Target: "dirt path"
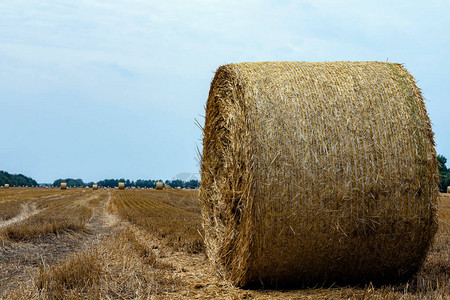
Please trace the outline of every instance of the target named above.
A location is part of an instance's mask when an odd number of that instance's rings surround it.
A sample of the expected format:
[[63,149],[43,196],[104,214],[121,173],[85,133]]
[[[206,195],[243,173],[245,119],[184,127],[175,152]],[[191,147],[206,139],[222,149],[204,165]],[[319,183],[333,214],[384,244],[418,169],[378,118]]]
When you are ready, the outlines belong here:
[[45,209],[37,209],[35,203],[25,203],[23,204],[22,205],[22,209],[20,213],[16,216],[10,219],[4,221],[0,221],[0,229],[22,221],[34,215],[39,213]]
[[[86,231],[82,232],[72,232],[64,233],[58,236],[51,236],[31,242],[12,242],[7,240],[0,243],[0,299],[5,291],[17,288],[19,284],[23,283],[32,284],[32,279],[38,267],[41,266],[52,265],[76,253],[80,252],[100,243],[106,237],[114,233],[117,228],[118,221],[115,217],[108,213],[107,209],[111,198],[110,192],[96,206],[92,207],[93,211],[92,216],[86,225]],[[31,216],[40,212],[32,206],[24,208],[20,215],[2,224],[3,227],[9,225],[20,222]],[[79,199],[83,203],[87,203],[92,197],[88,196],[84,199]]]
[[109,192],[105,199],[100,202],[94,211],[91,218],[86,225],[87,229],[100,233],[105,232],[110,232],[113,227],[119,222],[116,216],[109,213],[108,210],[109,203],[111,199],[111,193]]

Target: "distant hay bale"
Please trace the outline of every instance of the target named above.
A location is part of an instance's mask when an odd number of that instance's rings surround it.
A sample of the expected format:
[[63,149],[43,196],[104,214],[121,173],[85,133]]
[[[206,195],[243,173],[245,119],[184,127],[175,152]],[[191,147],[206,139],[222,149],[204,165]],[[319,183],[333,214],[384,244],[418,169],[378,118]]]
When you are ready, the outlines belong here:
[[98,190],[98,185],[97,184],[93,184],[92,188],[94,189],[92,190]]
[[4,189],[9,189],[9,184],[4,184]]
[[178,190],[180,190],[182,188],[178,186],[178,187],[175,188]]
[[63,182],[60,184],[60,189],[63,190],[67,189],[67,183]]
[[447,186],[447,193],[450,193],[450,186]]
[[118,189],[120,190],[124,190],[125,188],[125,183],[123,182],[119,182],[118,185]]
[[156,186],[155,189],[158,190],[163,190],[164,186],[163,182],[156,182]]
[[169,185],[165,184],[164,187],[166,190],[171,189],[173,188]]
[[224,65],[218,69],[212,82],[207,103],[202,155],[200,200],[202,207],[207,253],[219,272],[237,286],[260,284],[269,286],[321,284],[325,282],[393,282],[407,279],[419,269],[437,229],[436,205],[437,197],[437,163],[432,130],[421,93],[412,77],[401,64],[374,62],[266,62]]

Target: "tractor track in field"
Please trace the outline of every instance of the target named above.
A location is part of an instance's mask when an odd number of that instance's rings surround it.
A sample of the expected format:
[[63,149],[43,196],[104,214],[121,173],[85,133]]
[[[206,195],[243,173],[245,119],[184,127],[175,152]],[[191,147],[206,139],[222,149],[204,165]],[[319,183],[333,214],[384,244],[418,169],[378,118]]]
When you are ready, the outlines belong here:
[[111,198],[111,193],[109,192],[105,199],[100,202],[94,210],[92,216],[86,225],[86,229],[90,232],[92,236],[96,238],[97,240],[102,237],[109,235],[118,229],[119,220],[116,216],[109,213],[108,208]]
[[[6,291],[15,289],[21,284],[33,284],[32,278],[40,266],[49,266],[67,258],[74,254],[79,253],[101,243],[103,239],[109,236],[116,231],[118,222],[116,218],[108,212],[108,207],[111,197],[110,191],[97,205],[92,207],[92,215],[85,225],[85,230],[80,232],[67,232],[57,235],[46,236],[29,242],[14,242],[7,240],[0,240],[0,300]],[[42,211],[44,211],[31,208],[26,208],[16,217],[0,224],[4,227],[18,223]],[[80,200],[86,204],[90,198]]]
[[26,203],[22,204],[22,209],[20,213],[16,216],[10,219],[2,221],[0,221],[0,230],[3,228],[14,224],[25,220],[30,217],[39,213],[45,210],[46,209],[37,209],[35,203]]

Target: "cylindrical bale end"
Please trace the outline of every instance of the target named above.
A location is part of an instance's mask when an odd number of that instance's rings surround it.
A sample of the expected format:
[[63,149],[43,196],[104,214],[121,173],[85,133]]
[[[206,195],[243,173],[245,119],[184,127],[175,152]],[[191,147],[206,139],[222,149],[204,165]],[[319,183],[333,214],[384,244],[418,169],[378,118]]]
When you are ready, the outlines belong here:
[[162,182],[156,182],[156,184],[155,189],[158,190],[163,190],[164,188],[164,183]]
[[93,184],[92,188],[94,189],[92,190],[98,190],[98,185],[97,184]]
[[124,190],[125,188],[125,183],[123,182],[119,182],[118,185],[118,189],[120,190]]
[[60,189],[62,190],[66,190],[67,188],[67,183],[64,182],[60,184]]
[[200,197],[207,254],[221,274],[238,286],[255,284],[269,286],[322,284],[326,282],[352,283],[359,282],[393,282],[409,279],[421,266],[437,228],[436,210],[438,173],[433,134],[422,96],[412,77],[401,64],[374,62],[267,62],[224,65],[218,69],[212,82],[206,107],[202,157]]

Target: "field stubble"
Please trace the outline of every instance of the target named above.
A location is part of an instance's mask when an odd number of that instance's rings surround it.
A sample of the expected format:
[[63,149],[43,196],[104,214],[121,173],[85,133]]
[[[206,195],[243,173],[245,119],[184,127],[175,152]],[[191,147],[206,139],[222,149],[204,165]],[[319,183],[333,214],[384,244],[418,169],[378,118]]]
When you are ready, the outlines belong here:
[[204,248],[202,237],[201,214],[198,202],[198,191],[194,190],[184,191],[175,190],[161,191],[147,190],[135,191],[129,190],[114,195],[110,208],[112,213],[116,213],[123,219],[128,221],[165,240],[167,245],[171,247],[175,250],[186,251],[189,253],[196,253],[203,252]]
[[[0,207],[11,201],[22,207],[27,202],[41,212],[2,228],[0,251],[0,298],[11,299],[124,299],[171,298],[272,299],[450,299],[450,197],[442,194],[439,209],[439,231],[423,267],[416,277],[406,284],[391,286],[340,287],[297,290],[251,290],[239,289],[215,277],[203,250],[200,210],[196,191],[154,191],[150,190],[100,191],[75,190],[59,191],[38,190],[34,192],[22,191],[16,196],[11,190],[0,192]],[[81,224],[79,228],[60,226],[57,231],[44,229],[46,224]],[[9,204],[15,212],[10,214],[9,220],[15,217],[22,211]]]

